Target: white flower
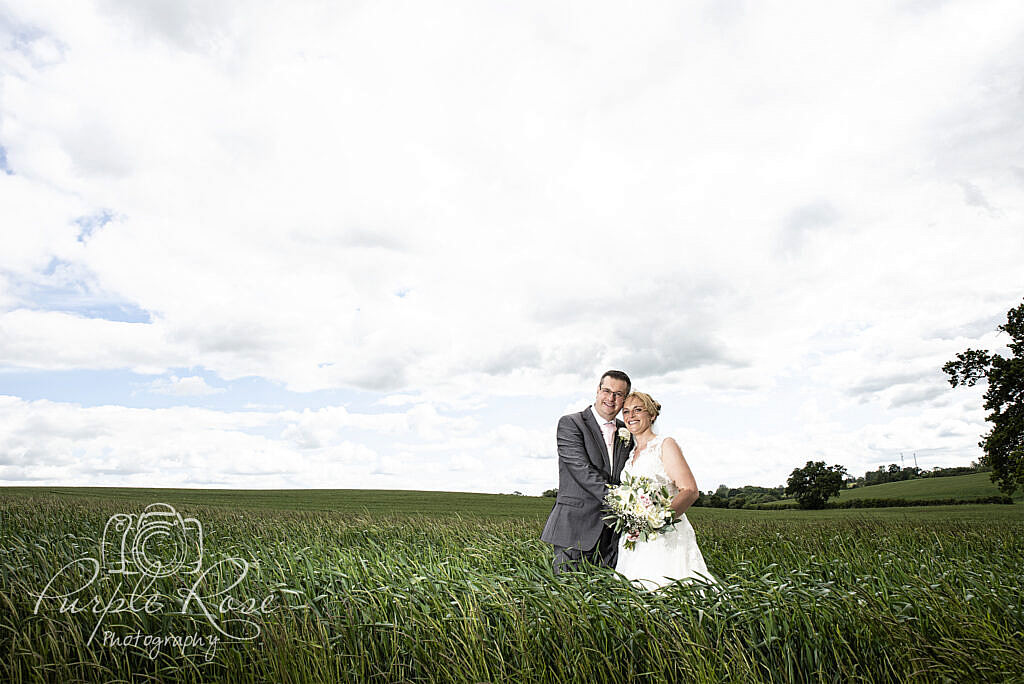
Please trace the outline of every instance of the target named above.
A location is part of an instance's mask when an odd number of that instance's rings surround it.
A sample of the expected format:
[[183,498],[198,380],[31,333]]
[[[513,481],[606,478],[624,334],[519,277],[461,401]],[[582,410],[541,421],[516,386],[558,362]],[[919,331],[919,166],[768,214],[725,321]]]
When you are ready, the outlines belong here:
[[618,430],[618,438],[624,443],[628,443],[631,437],[629,430],[625,427],[620,427]]

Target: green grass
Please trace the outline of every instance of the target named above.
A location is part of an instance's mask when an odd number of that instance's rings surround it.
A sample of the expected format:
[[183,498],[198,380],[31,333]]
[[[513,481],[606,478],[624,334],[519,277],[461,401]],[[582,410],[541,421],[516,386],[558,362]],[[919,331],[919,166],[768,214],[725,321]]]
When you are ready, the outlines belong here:
[[[146,504],[157,501],[180,506],[194,505],[249,510],[315,511],[366,514],[406,513],[416,515],[442,515],[454,513],[492,518],[548,516],[553,504],[553,498],[514,495],[402,490],[255,490],[79,487],[0,487],[0,496],[55,496],[69,500],[118,501]],[[985,473],[962,476],[891,483],[841,492],[839,499],[865,498],[895,498],[922,499],[951,497],[968,499],[999,493]],[[851,511],[800,512],[799,515],[894,517],[943,517],[968,515],[974,519],[980,515],[1009,518],[1021,515],[1017,507],[979,506],[957,512],[941,506],[942,511],[930,513],[918,508],[897,511],[866,509]],[[756,516],[763,512],[714,509],[723,515]],[[1014,498],[1018,501],[1024,500],[1024,491],[1019,491]],[[692,509],[698,514],[705,509]]]
[[[868,498],[940,499],[945,498],[971,499],[1002,494],[991,480],[989,473],[975,473],[961,476],[934,478],[926,478],[861,487],[841,491],[838,497],[839,501]],[[1024,491],[1019,490],[1014,497],[1015,501],[1024,499]]]
[[1004,520],[1011,521],[1024,521],[1024,505],[1017,503],[1013,505],[983,504],[972,504],[937,506],[847,509],[803,510],[788,508],[757,510],[702,508],[692,508],[686,515],[691,519],[709,517],[714,519],[751,520],[769,519],[775,521],[817,521],[822,520],[843,521],[927,521],[931,520],[958,521]]
[[[675,585],[657,594],[636,590],[609,570],[555,577],[550,572],[551,549],[538,539],[551,499],[413,492],[367,493],[367,498],[400,503],[401,514],[359,512],[360,497],[350,492],[233,492],[226,490],[68,490],[9,488],[0,493],[0,681],[295,682],[338,681],[480,682],[621,681],[720,682],[940,682],[1019,681],[1024,668],[1024,527],[1020,504],[879,510],[783,511],[694,510],[690,516],[709,567],[721,583],[719,592]],[[96,555],[105,524],[113,513],[138,512],[152,501],[176,502],[182,512],[203,522],[207,594],[259,601],[270,595],[291,608],[249,617],[260,630],[253,640],[223,642],[209,660],[199,651],[147,653],[86,642],[99,617],[90,611],[61,613],[57,600],[33,608],[47,581],[72,560]],[[159,596],[166,606],[148,615],[143,609],[107,615],[100,628],[119,634],[211,634],[213,629],[199,612],[180,614],[178,592],[187,578],[174,575],[139,590]],[[116,596],[117,576],[104,574],[77,598]],[[489,514],[507,499],[532,510],[520,517]],[[242,583],[230,565],[215,563],[229,558],[244,558],[252,567]],[[51,594],[81,587],[82,577],[60,580]],[[446,513],[418,514],[414,507],[445,503]],[[217,619],[246,617],[229,605],[223,616],[210,600]],[[478,511],[459,510],[455,502],[466,500]]]
[[193,505],[250,510],[277,510],[339,512],[360,514],[403,513],[422,515],[441,515],[453,513],[491,518],[512,517],[527,517],[549,513],[554,502],[552,498],[494,494],[424,491],[388,490],[318,490],[312,489],[290,490],[175,489],[153,488],[54,487],[0,487],[0,496],[58,496],[66,500],[138,502],[144,505],[154,502],[168,503],[178,507]]
[[[938,478],[924,478],[842,490],[837,497],[833,497],[830,501],[844,501],[856,499],[901,499],[914,500],[943,499],[949,498],[969,500],[1002,494],[992,481],[988,473],[977,473],[967,475]],[[768,502],[766,506],[785,506],[794,504],[793,499],[785,499],[775,502]],[[1016,502],[1024,501],[1024,489],[1019,489],[1012,498]]]
[[[334,513],[349,515],[401,515],[422,516],[455,515],[484,519],[522,518],[544,521],[553,506],[553,498],[494,494],[392,490],[259,490],[70,487],[0,487],[0,497],[89,502],[117,502],[123,505],[143,507],[154,502],[169,503],[180,509],[196,506],[245,511],[300,511]],[[974,505],[807,511],[783,509],[776,511],[694,508],[688,514],[692,519],[708,517],[731,520],[751,520],[770,515],[772,520],[937,520],[941,519],[974,520],[990,519],[1021,520],[1024,516],[1024,506]],[[889,486],[879,485],[868,490]]]

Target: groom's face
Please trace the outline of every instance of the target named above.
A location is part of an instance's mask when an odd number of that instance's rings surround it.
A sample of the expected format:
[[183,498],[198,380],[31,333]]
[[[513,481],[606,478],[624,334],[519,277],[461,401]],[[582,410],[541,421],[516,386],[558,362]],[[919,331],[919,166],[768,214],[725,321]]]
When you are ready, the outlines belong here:
[[622,408],[627,390],[627,382],[609,377],[604,377],[601,382],[596,397],[594,406],[597,413],[606,420],[613,420]]

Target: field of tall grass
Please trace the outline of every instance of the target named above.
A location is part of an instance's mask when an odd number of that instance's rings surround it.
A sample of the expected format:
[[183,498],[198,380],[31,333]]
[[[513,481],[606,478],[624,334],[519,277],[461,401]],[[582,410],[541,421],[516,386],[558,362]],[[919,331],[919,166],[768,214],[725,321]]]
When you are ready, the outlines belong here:
[[[494,518],[481,515],[307,511],[178,503],[178,510],[203,524],[202,576],[179,573],[143,581],[108,573],[76,559],[99,556],[105,526],[113,513],[140,513],[149,500],[0,492],[0,681],[302,682],[313,681],[445,682],[654,681],[688,682],[1019,681],[1024,668],[1024,530],[1018,506],[962,507],[968,515],[876,517],[853,511],[831,511],[824,517],[793,512],[701,511],[691,516],[710,569],[720,587],[673,586],[656,594],[635,589],[607,569],[556,577],[550,572],[550,548],[539,541],[544,514]],[[156,636],[183,639],[178,643],[154,644]]]

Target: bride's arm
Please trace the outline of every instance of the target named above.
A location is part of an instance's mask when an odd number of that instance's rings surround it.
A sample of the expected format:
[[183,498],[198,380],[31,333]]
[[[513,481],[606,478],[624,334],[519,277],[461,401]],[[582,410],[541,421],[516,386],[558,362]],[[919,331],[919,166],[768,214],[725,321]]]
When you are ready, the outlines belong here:
[[661,456],[662,462],[666,473],[680,490],[672,500],[670,505],[677,515],[681,515],[699,498],[699,493],[695,479],[676,441],[670,437],[663,441]]

